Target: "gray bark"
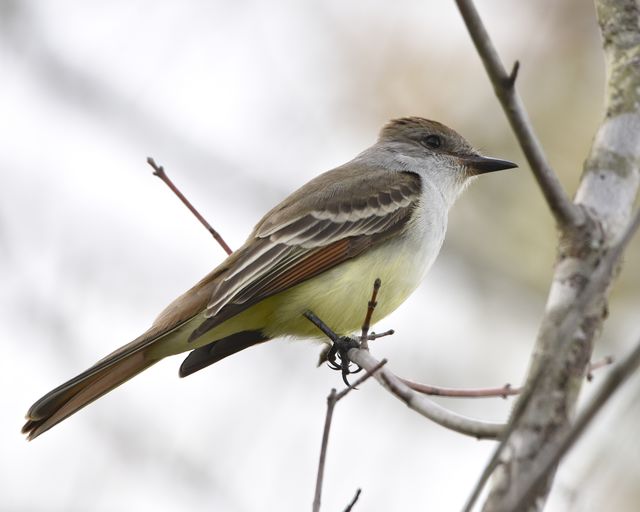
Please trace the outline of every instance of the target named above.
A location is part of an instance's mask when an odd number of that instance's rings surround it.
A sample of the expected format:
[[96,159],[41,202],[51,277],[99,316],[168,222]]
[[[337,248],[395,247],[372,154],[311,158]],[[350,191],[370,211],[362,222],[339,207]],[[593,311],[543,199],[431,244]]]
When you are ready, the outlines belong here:
[[[590,286],[595,274],[602,273],[602,263],[623,234],[629,222],[640,179],[640,6],[636,0],[596,0],[598,19],[602,35],[607,74],[606,113],[595,137],[574,202],[585,212],[585,220],[578,225],[567,224],[561,228],[557,262],[527,381],[530,390],[523,395],[514,410],[513,429],[504,447],[483,511],[490,512],[514,510],[527,483],[546,454],[545,447],[550,446],[570,426],[587,365],[607,312],[607,295],[616,270],[610,270],[602,279],[601,286]],[[553,470],[545,481],[521,510],[542,510],[553,479]]]

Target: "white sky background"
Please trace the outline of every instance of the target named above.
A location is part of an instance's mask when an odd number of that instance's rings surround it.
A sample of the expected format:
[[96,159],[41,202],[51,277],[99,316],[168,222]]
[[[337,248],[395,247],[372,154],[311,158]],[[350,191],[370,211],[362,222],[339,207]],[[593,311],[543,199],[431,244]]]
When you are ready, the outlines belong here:
[[[488,153],[523,163],[452,2],[339,2],[31,2],[1,1],[0,170],[0,332],[4,353],[0,366],[0,510],[94,511],[211,509],[224,511],[305,510],[311,507],[326,395],[341,382],[338,373],[314,368],[318,347],[278,341],[247,350],[187,379],[177,379],[180,356],[162,362],[29,444],[19,434],[24,412],[35,399],[146,329],[161,308],[223,260],[223,254],[207,233],[145,165],[145,156],[153,156],[233,247],[238,247],[262,213],[311,177],[349,159],[374,141],[380,125],[390,117],[412,114],[433,117],[452,125]],[[407,303],[377,327],[397,329],[394,338],[374,343],[374,353],[401,375],[425,382],[453,386],[487,386],[519,381],[524,372],[545,297],[509,278],[509,264],[469,266],[476,251],[500,261],[504,256],[464,231],[466,219],[484,226],[492,239],[503,237],[502,217],[463,207],[452,218],[451,232],[471,245],[447,247],[425,283]],[[417,416],[371,382],[339,404],[333,420],[322,510],[342,510],[359,486],[363,492],[355,511],[454,510],[460,508],[494,446],[449,432]],[[482,3],[482,12],[506,60],[525,57],[553,27],[553,9],[534,24],[531,12],[504,0]],[[525,164],[520,172],[478,180],[469,196],[490,197],[500,186],[527,187],[534,201],[540,201]],[[550,510],[564,510],[574,487],[585,478],[585,458],[573,457],[560,477]],[[509,401],[444,401],[460,412],[495,421],[506,417]],[[435,85],[416,101],[413,83],[388,62],[402,62],[409,47],[423,56],[416,73]],[[622,344],[634,331],[619,319],[632,316],[623,307],[611,318]],[[551,270],[552,253],[547,250],[541,256]],[[620,450],[632,459],[638,450]]]

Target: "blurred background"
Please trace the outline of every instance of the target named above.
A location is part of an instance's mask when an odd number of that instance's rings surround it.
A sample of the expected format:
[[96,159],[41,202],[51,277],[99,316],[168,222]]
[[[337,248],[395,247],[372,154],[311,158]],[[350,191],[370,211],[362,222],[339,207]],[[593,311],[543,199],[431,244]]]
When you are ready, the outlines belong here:
[[[556,236],[552,219],[504,117],[453,2],[403,0],[393,3],[367,0],[308,2],[285,0],[163,2],[146,0],[104,2],[0,0],[0,173],[0,336],[4,353],[0,361],[0,511],[213,510],[227,511],[310,510],[327,393],[342,385],[338,373],[315,367],[318,346],[281,340],[247,350],[187,379],[177,379],[180,357],[165,360],[30,444],[19,433],[24,413],[35,399],[146,329],[158,311],[221,261],[225,254],[145,164],[147,155],[155,158],[232,247],[238,247],[262,213],[318,173],[345,162],[375,141],[379,129],[389,118],[418,114],[453,126],[486,154],[519,162],[520,170],[493,174],[477,181],[454,208],[444,249],[421,289],[377,330],[396,328],[397,335],[374,342],[373,353],[400,375],[426,383],[462,387],[496,386],[523,380],[552,273]],[[325,478],[323,511],[343,510],[359,486],[364,490],[354,511],[459,510],[495,445],[452,433],[417,416],[371,381],[338,405],[334,417]],[[477,4],[506,66],[520,59],[519,88],[552,164],[572,195],[602,111],[604,69],[593,5],[588,2],[484,0]],[[640,499],[639,380],[636,376],[609,404],[560,469],[547,511],[636,510]],[[595,356],[625,354],[640,333],[637,323],[640,276],[636,238],[612,295],[609,318]],[[441,400],[458,412],[495,422],[507,418],[511,400]],[[596,389],[605,368],[583,389],[586,397]]]

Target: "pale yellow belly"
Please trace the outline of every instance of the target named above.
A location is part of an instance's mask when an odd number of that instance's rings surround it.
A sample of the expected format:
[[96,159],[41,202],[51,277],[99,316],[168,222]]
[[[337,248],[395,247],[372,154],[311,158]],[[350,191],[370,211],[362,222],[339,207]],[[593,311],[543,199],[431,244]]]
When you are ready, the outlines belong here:
[[318,328],[301,315],[307,310],[312,311],[338,334],[345,335],[360,329],[364,320],[375,279],[380,278],[382,282],[378,295],[378,305],[374,312],[372,323],[379,321],[393,311],[415,290],[421,279],[421,262],[416,262],[416,255],[388,246],[383,246],[377,249],[337,267],[274,297],[270,300],[272,313],[267,316],[263,332],[271,337],[285,336],[325,338]]

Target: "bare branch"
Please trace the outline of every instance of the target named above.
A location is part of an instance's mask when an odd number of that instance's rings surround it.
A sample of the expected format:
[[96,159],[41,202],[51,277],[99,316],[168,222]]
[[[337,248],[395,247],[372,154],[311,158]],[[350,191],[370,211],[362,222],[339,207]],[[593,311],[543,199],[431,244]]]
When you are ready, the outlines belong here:
[[433,396],[438,396],[456,398],[481,398],[498,397],[505,398],[521,393],[521,387],[513,387],[509,384],[496,388],[486,388],[470,389],[450,388],[417,383],[408,379],[400,378],[401,381],[413,390],[426,395]]
[[156,163],[152,157],[148,157],[147,162],[154,170],[153,174],[161,179],[183,203],[210,233],[213,237],[228,255],[233,252],[221,236],[206,220],[195,208],[181,192],[167,175],[163,167],[156,164]]
[[[425,397],[413,391],[386,367],[378,371],[374,376],[382,385],[414,411],[448,429],[480,439],[496,439],[502,431],[504,425],[490,422],[485,422],[469,418],[450,411],[429,400]],[[351,349],[348,354],[351,361],[369,371],[375,368],[379,363],[367,350],[359,349]]]
[[606,356],[599,361],[588,363],[587,370],[585,374],[587,381],[592,381],[593,377],[593,372],[597,370],[613,364],[614,360],[613,356]]
[[[504,398],[522,393],[522,387],[514,387],[510,384],[506,384],[502,387],[469,389],[457,388],[450,388],[425,384],[417,383],[408,379],[400,378],[401,381],[415,391],[431,396],[438,396],[456,398],[493,398],[497,397]],[[585,373],[585,377],[588,381],[592,380],[593,376],[592,372],[610,365],[614,362],[612,356],[606,356],[600,360],[589,364]]]
[[372,332],[368,334],[366,339],[369,341],[375,340],[384,337],[390,336],[395,334],[395,330],[393,329],[389,329],[389,330],[379,333]]
[[[336,403],[349,393],[353,389],[358,385],[363,383],[387,363],[387,359],[383,359],[379,364],[367,372],[354,383],[353,387],[347,387],[339,393],[333,388],[327,398],[327,408],[319,458],[315,491],[313,505],[313,512],[319,512],[321,503],[321,499],[323,480],[328,442],[333,413]],[[358,499],[360,492],[359,488],[356,495],[346,510],[350,510]]]
[[379,290],[381,286],[381,282],[380,278],[376,278],[374,282],[371,299],[368,303],[367,311],[365,317],[362,327],[361,334],[361,342],[364,346],[361,348],[367,348],[367,344],[371,320],[374,311],[377,305],[377,297]]
[[323,480],[328,441],[332,418],[336,402],[336,390],[334,387],[327,398],[327,407],[323,432],[316,482],[314,498],[312,510],[315,512],[320,512],[321,499]]
[[584,215],[580,208],[576,207],[570,200],[548,162],[541,145],[536,136],[525,108],[515,88],[515,84],[520,62],[515,63],[511,73],[507,73],[475,7],[472,0],[456,0],[457,5],[494,88],[495,93],[499,100],[546,200],[558,225],[562,228],[581,225],[584,221]]
[[349,504],[345,509],[344,512],[351,512],[351,511],[358,500],[361,493],[361,489],[357,489],[357,490],[352,500]]

